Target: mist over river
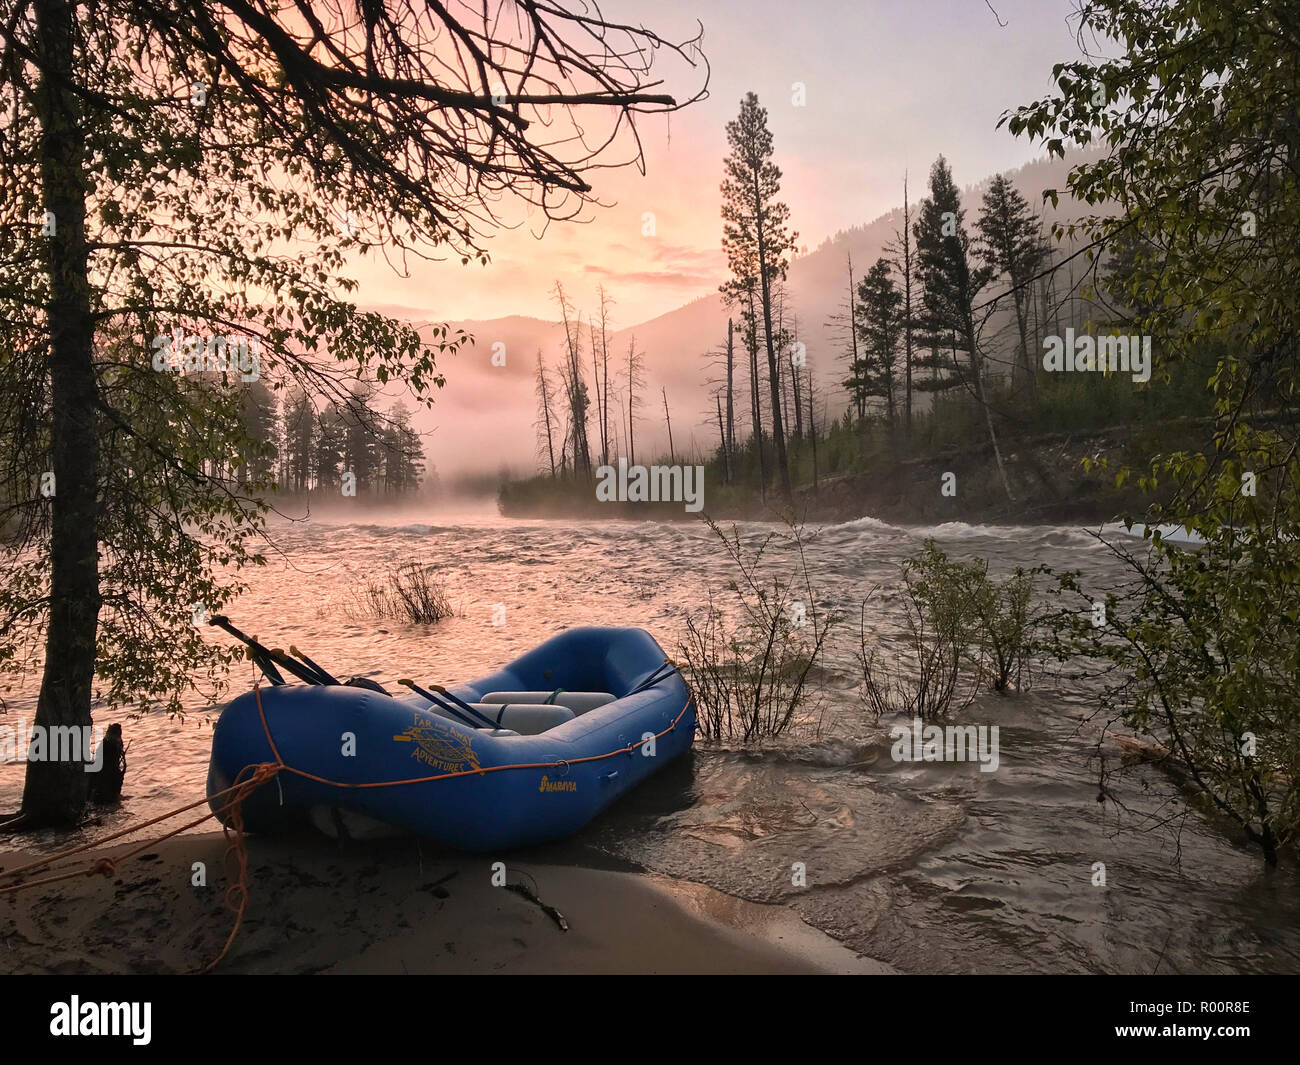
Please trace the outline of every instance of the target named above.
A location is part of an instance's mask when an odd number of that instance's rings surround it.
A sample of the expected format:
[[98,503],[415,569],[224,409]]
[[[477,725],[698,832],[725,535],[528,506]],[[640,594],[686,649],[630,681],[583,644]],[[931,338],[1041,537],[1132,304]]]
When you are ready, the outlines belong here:
[[[1082,570],[1085,586],[1103,588],[1118,579],[1118,566],[1085,530],[1062,527],[896,527],[865,519],[810,528],[806,548],[819,610],[843,614],[817,682],[826,707],[822,726],[752,748],[703,745],[600,816],[572,841],[512,857],[636,867],[703,884],[752,901],[789,904],[807,921],[863,953],[909,972],[1295,972],[1300,970],[1300,896],[1293,857],[1270,874],[1258,854],[1197,812],[1162,771],[1131,767],[1113,787],[1128,809],[1097,801],[1098,681],[1048,672],[1020,696],[980,695],[961,723],[1000,726],[999,768],[982,773],[978,762],[895,762],[888,720],[875,723],[859,704],[856,655],[859,603],[930,535],[954,557],[985,556],[995,577],[1020,565]],[[446,684],[484,674],[566,627],[583,624],[642,625],[675,657],[685,611],[703,605],[709,587],[724,598],[732,570],[715,537],[702,523],[524,521],[483,513],[436,513],[354,524],[335,518],[275,526],[267,566],[245,573],[251,590],[225,610],[237,626],[274,646],[296,645],[336,675],[369,674],[392,689],[399,676]],[[183,720],[96,713],[97,726],[121,719],[130,745],[124,803],[86,827],[81,838],[93,839],[203,796],[214,708],[198,702]],[[353,596],[365,577],[411,560],[437,566],[459,614],[430,627],[358,616]],[[5,693],[8,726],[35,712],[36,677]],[[19,806],[23,766],[0,764],[0,810]],[[69,836],[0,840],[0,848],[68,846]],[[245,661],[231,678],[235,693],[251,685],[253,667]],[[781,527],[746,522],[743,533],[754,538]],[[807,887],[793,886],[793,863],[805,864]],[[1096,862],[1105,862],[1107,886],[1092,886]],[[1119,764],[1120,749],[1106,746],[1109,765]]]

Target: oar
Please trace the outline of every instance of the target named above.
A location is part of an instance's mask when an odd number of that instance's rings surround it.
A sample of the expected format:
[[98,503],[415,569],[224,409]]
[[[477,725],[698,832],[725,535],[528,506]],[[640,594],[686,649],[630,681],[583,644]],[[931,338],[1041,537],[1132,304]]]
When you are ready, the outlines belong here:
[[245,635],[229,623],[228,619],[221,615],[214,615],[209,620],[208,624],[222,628],[247,646],[254,662],[274,685],[284,685],[285,681],[273,663],[268,649],[253,639]]
[[664,662],[643,681],[631,690],[628,695],[636,694],[649,688],[670,676],[679,669],[676,664],[669,661]]
[[277,686],[283,686],[286,682],[270,658],[258,651],[250,648],[250,654],[256,664],[273,684]]
[[310,658],[294,646],[292,644],[289,649],[291,654],[295,656],[316,671],[321,679],[322,683],[329,685],[340,685],[340,682]]
[[495,723],[481,712],[440,685],[430,685],[436,691],[453,702],[463,710],[478,717],[494,729],[500,727],[499,722]]
[[443,688],[436,688],[450,699],[460,702],[463,711],[452,703],[446,702],[431,692],[417,685],[409,679],[400,679],[399,683],[451,713],[456,719],[473,728],[480,727],[473,718],[477,718],[484,726],[495,730],[501,727],[474,708],[445,692]]
[[[309,684],[318,685],[323,682],[309,668],[293,660],[281,650],[268,648],[261,644],[255,639],[248,636],[231,624],[225,615],[212,615],[208,624],[218,626],[248,646],[256,655],[260,655],[265,660],[257,663],[265,669],[265,665],[272,661],[281,666],[294,675]],[[284,684],[283,677],[277,683]]]
[[313,686],[321,686],[325,683],[311,668],[297,661],[284,652],[282,648],[268,648],[268,652],[276,663],[282,666],[300,679]]

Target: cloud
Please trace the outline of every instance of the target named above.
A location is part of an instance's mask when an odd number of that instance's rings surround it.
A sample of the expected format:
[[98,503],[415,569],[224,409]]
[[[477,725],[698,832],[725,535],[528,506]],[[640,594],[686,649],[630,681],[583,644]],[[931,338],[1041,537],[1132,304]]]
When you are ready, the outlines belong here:
[[632,271],[587,264],[584,268],[584,273],[601,279],[629,285],[635,284],[650,287],[681,289],[693,289],[703,286],[716,287],[720,277],[714,272],[672,270],[656,271]]
[[726,264],[725,257],[720,247],[705,248],[694,246],[668,244],[662,241],[654,240],[651,248],[652,256],[656,261],[668,263],[685,269],[686,264],[693,264],[694,268],[713,271],[724,268]]
[[583,273],[612,283],[676,290],[706,288],[715,288],[726,274],[726,261],[721,249],[669,243],[655,238],[647,238],[641,246],[635,249],[619,244],[609,246],[622,254],[610,257],[614,263],[623,260],[642,268],[638,269],[601,265],[588,261],[583,266]]

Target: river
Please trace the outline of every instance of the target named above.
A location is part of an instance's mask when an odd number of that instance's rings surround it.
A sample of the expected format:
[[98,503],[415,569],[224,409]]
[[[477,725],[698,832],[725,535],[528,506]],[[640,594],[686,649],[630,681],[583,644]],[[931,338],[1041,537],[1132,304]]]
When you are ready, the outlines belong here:
[[[999,768],[981,773],[978,762],[895,762],[886,720],[876,724],[860,707],[856,661],[858,605],[872,587],[896,577],[898,562],[932,536],[955,557],[983,556],[996,576],[1018,565],[1078,569],[1099,588],[1118,577],[1115,561],[1085,530],[1062,527],[897,527],[866,519],[810,528],[807,555],[819,610],[844,614],[817,682],[827,709],[820,728],[754,747],[704,745],[609,810],[549,859],[625,864],[704,884],[752,901],[783,903],[854,949],[908,972],[1291,972],[1300,971],[1300,895],[1294,861],[1268,873],[1258,855],[1200,814],[1160,770],[1135,766],[1115,785],[1126,809],[1097,801],[1098,681],[1048,671],[1021,695],[980,695],[961,720],[1000,728]],[[277,646],[295,644],[336,674],[363,673],[389,684],[401,676],[448,683],[485,673],[556,632],[578,624],[643,625],[674,655],[685,611],[700,607],[708,588],[725,597],[730,567],[714,536],[702,523],[525,521],[484,513],[409,514],[363,523],[321,518],[273,528],[279,551],[246,575],[251,589],[227,611],[238,626]],[[93,839],[201,796],[206,773],[213,707],[198,701],[184,718],[96,716],[97,725],[121,718],[130,745],[125,803],[88,824],[82,838]],[[365,576],[410,560],[436,566],[459,613],[431,627],[370,619],[357,611],[353,594]],[[0,764],[0,810],[18,807],[22,766]],[[34,713],[35,683],[6,693],[9,724]],[[746,522],[741,530],[751,542],[778,527]],[[233,679],[236,689],[252,680],[246,662]],[[1105,863],[1106,884],[1094,885],[1096,863]]]

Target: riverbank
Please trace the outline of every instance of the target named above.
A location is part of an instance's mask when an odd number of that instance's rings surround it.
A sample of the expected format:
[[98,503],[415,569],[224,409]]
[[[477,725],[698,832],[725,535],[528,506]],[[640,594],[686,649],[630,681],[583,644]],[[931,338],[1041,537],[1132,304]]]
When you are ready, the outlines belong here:
[[[1063,524],[1101,525],[1124,513],[1141,514],[1150,501],[1133,477],[1126,487],[1116,487],[1114,470],[1099,469],[1098,462],[1108,459],[1113,468],[1148,458],[1131,453],[1131,433],[1121,426],[1110,429],[1020,438],[1004,443],[1002,460],[1011,494],[1009,499],[992,448],[986,443],[949,449],[937,454],[877,463],[867,472],[822,472],[815,483],[798,483],[793,490],[794,516],[803,521],[844,522],[867,516],[898,524],[937,524],[949,521],[1008,525]],[[499,511],[506,517],[571,519],[575,517],[692,520],[699,515],[685,511],[682,503],[597,501],[592,484],[540,477],[504,484],[498,496]],[[782,510],[779,493],[771,487],[765,495],[746,485],[727,485],[716,465],[707,465],[701,511],[718,520],[773,520]]]
[[[880,973],[891,969],[856,954],[801,921],[788,907],[745,902],[708,887],[651,875],[505,858],[507,884],[520,884],[563,917],[567,931],[535,900],[492,883],[494,857],[444,853],[414,839],[340,843],[306,835],[289,841],[249,837],[249,901],[244,921],[218,973]],[[0,973],[187,973],[202,967],[218,955],[234,922],[222,899],[229,882],[222,866],[227,843],[219,832],[169,839],[105,876],[80,877],[0,898]],[[35,860],[27,854],[0,855],[0,872]],[[91,853],[91,861],[125,851],[119,847]]]

